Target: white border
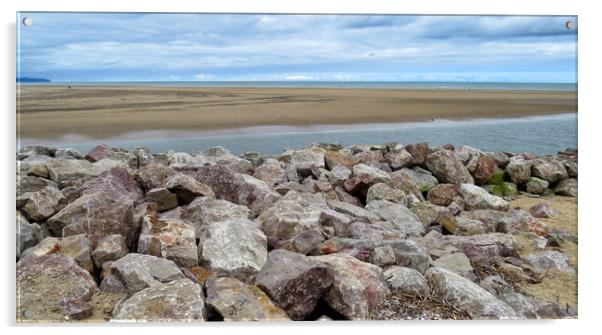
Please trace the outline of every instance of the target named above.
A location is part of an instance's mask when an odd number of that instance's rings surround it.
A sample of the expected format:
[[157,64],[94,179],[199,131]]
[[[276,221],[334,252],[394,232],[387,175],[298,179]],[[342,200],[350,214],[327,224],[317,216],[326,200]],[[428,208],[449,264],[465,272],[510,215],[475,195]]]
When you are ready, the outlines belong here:
[[600,308],[600,269],[599,228],[602,224],[597,209],[602,189],[600,151],[600,130],[602,110],[598,98],[602,95],[600,65],[602,58],[600,51],[601,12],[595,8],[596,1],[565,0],[529,1],[519,0],[491,1],[408,0],[404,1],[382,0],[344,0],[338,1],[308,0],[291,3],[281,0],[252,1],[248,0],[193,1],[189,0],[141,0],[119,1],[93,0],[76,1],[62,0],[6,0],[1,2],[2,30],[2,103],[4,158],[2,165],[2,201],[4,249],[2,283],[3,295],[2,314],[4,327],[14,327],[14,265],[12,258],[15,243],[12,222],[14,206],[15,96],[15,11],[97,11],[192,12],[308,13],[471,14],[579,15],[579,145],[580,157],[579,242],[579,320],[533,322],[404,322],[313,324],[287,324],[286,329],[273,325],[205,325],[198,327],[165,325],[131,329],[131,324],[115,327],[51,327],[47,330],[21,326],[4,331],[23,333],[97,334],[142,332],[151,334],[182,333],[206,333],[223,332],[237,334],[241,333],[306,334],[318,331],[332,333],[367,333],[374,326],[376,332],[397,333],[411,331],[423,333],[469,333],[506,334],[513,332],[577,334],[596,324]]

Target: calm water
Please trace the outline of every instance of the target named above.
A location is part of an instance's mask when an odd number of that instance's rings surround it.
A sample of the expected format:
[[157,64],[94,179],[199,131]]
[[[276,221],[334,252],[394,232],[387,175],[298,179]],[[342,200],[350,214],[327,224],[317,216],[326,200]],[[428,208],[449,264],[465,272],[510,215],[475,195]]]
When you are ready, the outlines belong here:
[[30,83],[20,83],[20,85],[50,85],[63,86],[67,85],[88,86],[157,86],[190,87],[247,87],[251,88],[255,87],[262,88],[361,88],[384,89],[435,89],[440,90],[449,89],[472,90],[524,90],[547,91],[577,91],[577,84],[573,83],[519,83],[497,82],[399,82],[329,81],[159,81],[155,82],[72,82]]
[[391,124],[379,124],[344,126],[288,127],[278,126],[249,128],[209,132],[177,132],[163,131],[134,133],[115,138],[99,140],[84,139],[76,136],[67,136],[56,143],[31,139],[21,139],[21,145],[38,144],[48,144],[60,147],[72,147],[84,152],[99,143],[131,149],[137,146],[146,146],[154,152],[165,152],[170,149],[192,153],[208,147],[222,146],[237,154],[247,151],[258,151],[270,154],[277,154],[286,148],[300,148],[316,142],[339,143],[345,146],[358,143],[381,144],[390,142],[407,143],[427,142],[432,146],[450,143],[454,145],[469,145],[487,151],[531,152],[537,154],[551,154],[567,148],[577,148],[577,113],[510,119],[491,119],[460,121],[437,120],[433,122],[426,122]]

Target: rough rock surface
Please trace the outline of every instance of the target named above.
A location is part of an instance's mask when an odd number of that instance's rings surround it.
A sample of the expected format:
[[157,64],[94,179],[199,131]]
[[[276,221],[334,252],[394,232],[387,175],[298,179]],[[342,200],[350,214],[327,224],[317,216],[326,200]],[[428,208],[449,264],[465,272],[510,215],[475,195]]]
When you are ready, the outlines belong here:
[[414,269],[406,267],[394,266],[390,266],[385,269],[384,276],[392,290],[401,292],[405,294],[424,296],[430,295],[430,289],[427,281],[421,273]]
[[100,240],[97,246],[93,251],[91,255],[94,263],[97,268],[102,268],[103,264],[111,261],[115,261],[123,257],[128,254],[128,249],[125,240],[122,235],[116,234],[112,234],[114,235],[109,235]]
[[21,254],[24,250],[34,246],[40,241],[42,240],[41,234],[41,230],[40,226],[34,223],[29,223],[25,217],[18,211],[16,213],[16,258],[19,259]]
[[124,285],[130,295],[149,287],[155,287],[171,281],[185,278],[184,275],[173,261],[149,255],[131,253],[110,264],[111,271]]
[[52,186],[48,186],[32,194],[29,199],[22,208],[23,213],[31,220],[36,221],[44,221],[51,216],[64,207],[66,203],[66,199],[62,193],[56,188]]
[[419,236],[424,234],[425,230],[423,225],[418,217],[413,212],[403,205],[393,203],[386,200],[379,200],[369,203],[365,208],[383,220],[391,223],[395,229],[401,231],[407,236]]
[[425,159],[426,166],[437,178],[440,182],[453,184],[456,183],[464,183],[473,184],[474,180],[465,166],[453,153],[447,150],[430,153]]
[[501,198],[494,195],[490,194],[482,188],[472,184],[460,184],[460,192],[466,204],[466,209],[484,209],[507,210],[509,206],[508,202]]
[[206,197],[197,197],[195,200],[185,207],[181,207],[181,212],[179,217],[194,228],[196,236],[200,236],[201,228],[212,223],[238,218],[245,219],[251,219],[251,213],[248,207],[230,202],[226,200],[214,199]]
[[257,275],[255,279],[255,284],[260,288],[267,293],[270,298],[275,302],[277,306],[285,310],[289,317],[294,320],[302,320],[313,311],[319,299],[330,287],[332,283],[332,274],[329,268],[324,264],[314,260],[310,257],[304,256],[300,254],[283,250],[273,250],[268,254],[268,258],[265,265]]
[[188,268],[198,265],[198,260],[196,240],[194,228],[187,224],[182,220],[174,218],[162,218],[150,215],[144,217],[138,242],[138,252],[168,259],[174,261],[178,266]]
[[182,173],[178,173],[168,177],[161,182],[161,187],[166,189],[175,194],[180,205],[186,205],[193,201],[197,197],[202,196],[213,197],[214,193],[210,187],[198,181],[194,178],[188,175]]

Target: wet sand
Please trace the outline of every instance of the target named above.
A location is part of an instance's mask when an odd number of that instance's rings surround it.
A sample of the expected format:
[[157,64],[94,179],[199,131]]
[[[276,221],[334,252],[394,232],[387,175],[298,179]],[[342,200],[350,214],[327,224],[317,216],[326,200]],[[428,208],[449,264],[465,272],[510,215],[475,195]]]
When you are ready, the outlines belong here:
[[577,92],[441,90],[367,89],[281,88],[232,88],[101,86],[36,86],[19,86],[17,97],[17,135],[23,138],[56,139],[69,134],[97,138],[106,138],[134,132],[160,130],[213,130],[272,125],[283,125],[296,126],[375,123],[390,123],[439,119],[501,118],[577,112]]

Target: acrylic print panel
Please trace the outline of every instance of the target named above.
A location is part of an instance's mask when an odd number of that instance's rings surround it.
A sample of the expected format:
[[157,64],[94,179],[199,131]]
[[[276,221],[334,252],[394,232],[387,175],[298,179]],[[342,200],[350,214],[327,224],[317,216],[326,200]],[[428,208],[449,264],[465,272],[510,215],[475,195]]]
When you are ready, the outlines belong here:
[[17,152],[16,321],[21,322],[368,320],[443,319],[530,319],[577,318],[577,16],[477,16],[69,13],[20,12],[17,16]]

